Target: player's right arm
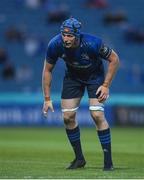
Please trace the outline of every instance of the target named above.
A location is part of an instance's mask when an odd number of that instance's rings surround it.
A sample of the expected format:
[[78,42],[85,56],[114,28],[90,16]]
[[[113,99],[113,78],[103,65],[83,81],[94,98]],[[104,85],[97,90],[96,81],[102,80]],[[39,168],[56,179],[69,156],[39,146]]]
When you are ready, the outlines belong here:
[[48,63],[45,59],[43,71],[42,82],[43,94],[44,98],[44,102],[43,111],[45,115],[47,113],[49,108],[50,108],[52,112],[54,111],[52,103],[50,96],[50,91],[52,76],[52,70],[54,66],[55,65]]
[[44,101],[43,110],[43,114],[46,116],[49,108],[53,113],[54,111],[54,110],[52,102],[50,96],[50,91],[52,76],[52,70],[54,67],[54,65],[49,63],[45,60],[44,65],[42,79],[42,85],[43,91]]
[[46,56],[43,69],[42,82],[43,93],[44,99],[43,110],[43,114],[46,116],[49,109],[53,112],[54,112],[53,106],[50,96],[50,92],[52,76],[52,71],[54,67],[59,56],[58,53],[57,42],[54,37],[54,39],[51,40],[48,45],[47,49]]

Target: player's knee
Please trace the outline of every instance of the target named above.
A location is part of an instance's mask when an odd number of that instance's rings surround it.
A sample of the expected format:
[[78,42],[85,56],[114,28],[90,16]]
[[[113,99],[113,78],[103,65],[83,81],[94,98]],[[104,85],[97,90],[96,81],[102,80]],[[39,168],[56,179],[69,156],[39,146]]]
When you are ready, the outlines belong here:
[[104,121],[105,120],[104,115],[104,113],[100,111],[90,111],[91,113],[92,118],[97,122]]
[[105,118],[104,113],[100,111],[91,111],[91,115],[98,129],[107,129],[109,127],[108,123]]
[[75,112],[64,112],[63,114],[64,124],[68,125],[66,124],[68,124],[76,122],[75,121]]

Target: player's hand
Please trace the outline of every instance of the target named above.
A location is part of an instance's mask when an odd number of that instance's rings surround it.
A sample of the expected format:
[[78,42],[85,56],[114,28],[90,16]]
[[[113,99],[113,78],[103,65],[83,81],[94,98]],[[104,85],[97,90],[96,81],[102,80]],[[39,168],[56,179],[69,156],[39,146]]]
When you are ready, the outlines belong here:
[[101,104],[102,103],[109,97],[109,88],[102,85],[97,89],[96,95],[98,95],[98,100]]
[[51,100],[48,101],[44,101],[43,110],[43,114],[46,118],[47,116],[49,108],[53,113],[54,111],[53,105]]

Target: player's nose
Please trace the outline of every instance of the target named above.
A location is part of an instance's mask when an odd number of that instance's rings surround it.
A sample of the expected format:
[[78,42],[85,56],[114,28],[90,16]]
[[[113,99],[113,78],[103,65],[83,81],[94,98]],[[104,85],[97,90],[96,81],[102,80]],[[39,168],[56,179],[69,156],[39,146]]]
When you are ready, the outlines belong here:
[[68,37],[64,37],[64,41],[68,41]]

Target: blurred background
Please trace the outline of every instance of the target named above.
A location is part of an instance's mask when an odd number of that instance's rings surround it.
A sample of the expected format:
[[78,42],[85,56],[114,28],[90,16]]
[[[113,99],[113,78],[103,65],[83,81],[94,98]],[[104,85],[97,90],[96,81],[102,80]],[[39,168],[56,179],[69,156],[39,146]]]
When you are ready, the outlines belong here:
[[[111,126],[144,126],[144,120],[144,46],[144,14],[143,10],[144,4],[143,0],[134,1],[128,0],[77,0],[76,2],[72,0],[1,0],[0,3],[0,126],[61,126],[63,125],[60,107],[60,98],[62,85],[62,81],[65,69],[65,65],[60,58],[53,72],[53,77],[51,94],[55,109],[55,113],[49,112],[48,118],[44,119],[41,113],[43,102],[41,83],[43,66],[47,45],[50,39],[54,36],[59,33],[59,27],[64,20],[72,16],[82,22],[82,31],[101,37],[111,47],[118,53],[121,62],[120,67],[110,89],[110,97],[105,106],[106,116]],[[81,126],[94,126],[88,111],[88,102],[86,93],[81,103],[81,107],[78,111],[78,120]]]

